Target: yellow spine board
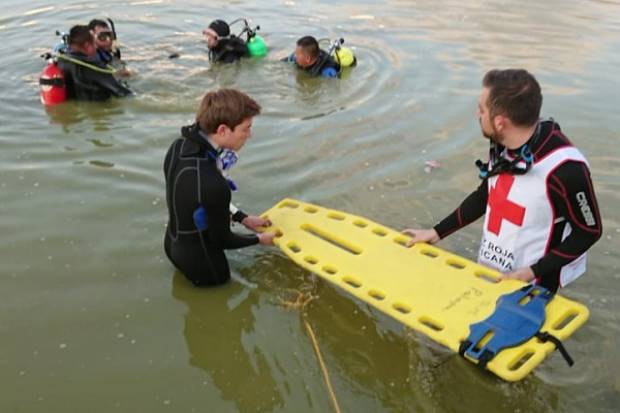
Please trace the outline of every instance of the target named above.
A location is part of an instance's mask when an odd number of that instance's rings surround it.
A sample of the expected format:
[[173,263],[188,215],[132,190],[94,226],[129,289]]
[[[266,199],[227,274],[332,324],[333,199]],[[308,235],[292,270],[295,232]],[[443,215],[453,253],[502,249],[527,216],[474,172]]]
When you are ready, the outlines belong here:
[[[500,273],[459,256],[427,244],[417,244],[409,248],[405,247],[408,237],[396,231],[361,217],[291,199],[284,199],[263,214],[283,235],[275,239],[276,245],[298,265],[339,286],[358,298],[456,352],[461,341],[469,336],[469,325],[482,320],[492,314],[497,300],[501,295],[512,292],[524,284],[520,281],[510,280],[500,281]],[[542,343],[535,337],[521,345],[501,351],[486,367],[507,381],[520,380],[533,370],[556,347],[550,342]],[[589,311],[584,305],[556,295],[546,307],[546,319],[542,329],[562,340],[566,339],[588,319]]]

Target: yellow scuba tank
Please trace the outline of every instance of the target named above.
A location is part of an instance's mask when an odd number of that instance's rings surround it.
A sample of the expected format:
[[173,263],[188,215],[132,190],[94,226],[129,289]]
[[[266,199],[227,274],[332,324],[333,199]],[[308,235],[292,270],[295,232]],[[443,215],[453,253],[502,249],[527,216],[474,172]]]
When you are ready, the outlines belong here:
[[356,63],[356,59],[353,52],[350,48],[340,46],[334,51],[333,56],[336,61],[342,68],[351,67]]

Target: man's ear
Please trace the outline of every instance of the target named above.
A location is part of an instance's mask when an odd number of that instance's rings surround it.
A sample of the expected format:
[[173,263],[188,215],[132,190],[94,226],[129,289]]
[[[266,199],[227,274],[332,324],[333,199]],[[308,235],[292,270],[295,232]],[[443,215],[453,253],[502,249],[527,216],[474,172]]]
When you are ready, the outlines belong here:
[[221,124],[217,127],[216,132],[216,134],[221,135],[225,135],[232,130],[225,124]]
[[493,118],[493,122],[495,129],[499,132],[504,131],[502,130],[506,128],[508,119],[505,116],[501,115],[497,115]]

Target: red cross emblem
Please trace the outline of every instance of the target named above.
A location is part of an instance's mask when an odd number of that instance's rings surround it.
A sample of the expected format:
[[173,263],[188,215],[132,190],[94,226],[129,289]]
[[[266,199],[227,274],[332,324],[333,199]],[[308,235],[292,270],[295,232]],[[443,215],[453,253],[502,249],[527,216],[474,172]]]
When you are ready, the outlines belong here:
[[513,202],[508,199],[508,195],[514,182],[515,176],[508,174],[500,174],[494,187],[492,187],[489,193],[488,203],[490,210],[487,229],[491,232],[499,236],[503,220],[506,220],[518,226],[522,226],[526,208]]

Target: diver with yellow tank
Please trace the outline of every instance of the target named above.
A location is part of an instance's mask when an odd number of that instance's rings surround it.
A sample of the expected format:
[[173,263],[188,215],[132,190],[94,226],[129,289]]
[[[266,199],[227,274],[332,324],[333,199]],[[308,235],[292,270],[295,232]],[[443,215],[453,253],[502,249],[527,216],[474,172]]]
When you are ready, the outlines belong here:
[[[340,76],[345,68],[356,66],[357,61],[351,49],[342,46],[344,39],[340,38],[333,41],[329,39],[322,39],[318,40],[312,36],[304,36],[297,40],[295,51],[289,56],[282,59],[282,61],[295,63],[296,67],[304,71],[312,76],[318,76],[331,78]],[[325,41],[331,43],[327,51],[320,48],[320,43]]]

